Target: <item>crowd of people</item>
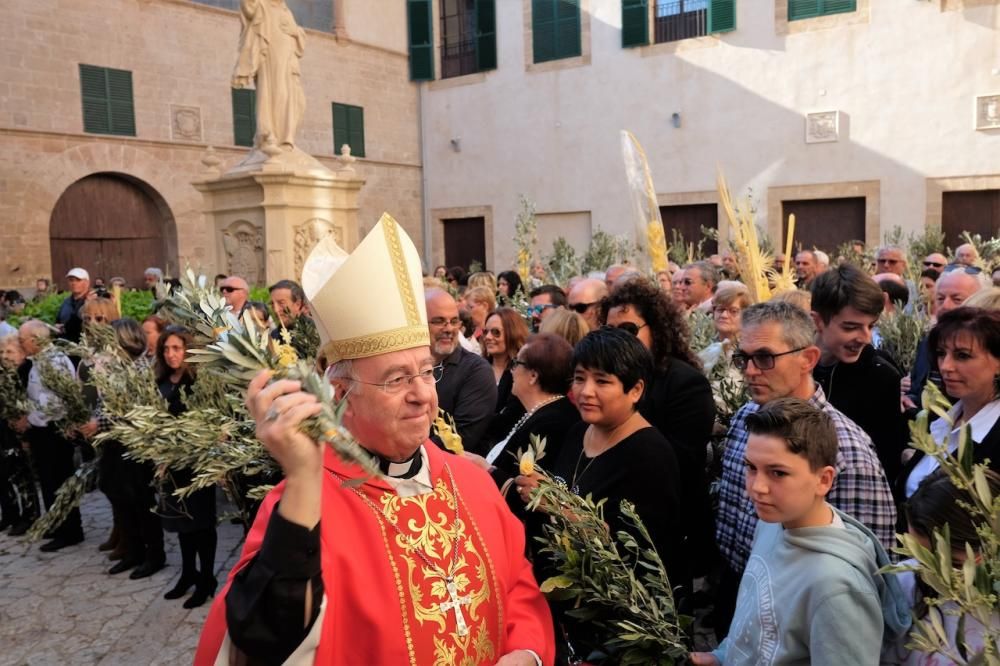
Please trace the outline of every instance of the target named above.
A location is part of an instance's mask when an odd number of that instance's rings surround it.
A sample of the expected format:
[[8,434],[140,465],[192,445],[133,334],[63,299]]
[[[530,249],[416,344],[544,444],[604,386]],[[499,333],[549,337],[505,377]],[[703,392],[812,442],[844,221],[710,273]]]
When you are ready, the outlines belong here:
[[[349,405],[345,423],[378,460],[398,495],[428,472],[438,475],[447,456],[436,431],[423,429],[439,447],[410,446],[388,453],[358,434],[376,426],[392,442],[431,404],[448,414],[463,442],[465,463],[490,474],[505,506],[500,522],[464,509],[509,536],[510,572],[517,568],[518,547],[529,555],[531,574],[511,573],[524,610],[512,602],[511,613],[553,613],[555,632],[540,618],[524,644],[512,639],[490,659],[529,664],[609,658],[593,626],[559,602],[538,606],[537,583],[553,573],[539,544],[546,518],[528,505],[543,478],[557,478],[573,492],[601,502],[611,534],[630,529],[618,511],[623,500],[633,504],[665,566],[682,613],[712,608],[705,620],[720,640],[716,651],[691,654],[692,663],[939,663],[936,656],[904,649],[911,613],[926,613],[929,588],[914,577],[882,573],[901,532],[928,540],[936,527],[950,525],[956,567],[980,539],[963,510],[963,493],[938,470],[938,460],[910,448],[909,422],[921,406],[922,389],[931,381],[954,402],[949,418],[931,424],[933,439],[954,451],[962,425],[970,426],[974,459],[1000,473],[1000,293],[971,245],[959,247],[952,259],[936,252],[924,258],[917,282],[901,247],[879,247],[871,267],[811,250],[775,259],[775,270],[794,260],[797,289],[754,304],[731,253],[676,267],[650,278],[627,264],[552,285],[541,270],[472,273],[442,266],[423,278],[424,335],[387,353],[409,355],[383,372],[360,380],[360,370],[381,357],[335,353],[326,374]],[[348,639],[332,622],[362,593],[337,577],[342,555],[328,555],[326,530],[341,528],[320,520],[318,484],[350,476],[288,433],[315,408],[294,386],[259,378],[250,385],[248,402],[262,440],[285,472],[282,500],[265,501],[215,622],[227,626],[234,649],[278,663],[307,645]],[[151,312],[143,322],[120,318],[112,297],[95,292],[84,268],[74,268],[65,277],[68,294],[53,326],[34,319],[4,330],[5,306],[0,304],[0,358],[24,384],[31,409],[20,419],[3,424],[2,528],[23,535],[74,470],[74,455],[105,428],[100,394],[90,398],[91,420],[69,433],[59,429],[59,397],[44,377],[54,371],[82,380],[101,367],[80,362],[50,343],[51,335],[77,341],[87,327],[108,326],[136,366],[150,366],[171,413],[180,414],[196,372],[185,356],[194,343],[190,332]],[[104,548],[115,563],[107,573],[147,577],[165,567],[163,531],[176,532],[183,560],[179,581],[163,596],[176,599],[195,589],[184,606],[197,607],[215,594],[216,496],[211,487],[178,499],[171,490],[191,483],[191,469],[157,470],[108,442],[101,445],[100,487],[112,506],[116,526]],[[318,318],[329,337],[333,319],[360,314],[322,311],[297,282],[284,279],[271,286],[269,305],[250,302],[248,283],[240,276],[217,276],[216,285],[235,314],[251,309],[274,336],[300,318]],[[933,321],[909,372],[880,345],[879,318],[896,309],[921,312]],[[457,552],[459,506],[477,494],[458,464],[423,492],[446,493],[456,517],[455,542],[428,542]],[[406,509],[355,490],[362,503],[334,508],[336,517],[374,510],[387,548],[401,525],[385,513]],[[455,621],[458,635],[477,615],[468,605],[472,589],[440,587],[442,624]],[[83,541],[80,514],[75,509],[40,548],[56,551]],[[519,468],[518,457],[535,435],[545,439],[545,457],[530,474]],[[720,391],[724,382],[746,391],[743,405],[722,420]],[[695,349],[690,326],[694,316],[710,316],[715,339]],[[495,550],[490,537],[465,532],[471,559]],[[963,622],[967,644],[982,645],[983,627]],[[418,550],[418,567],[436,571],[439,561]],[[162,272],[151,268],[148,287],[164,281]],[[998,493],[1000,477],[990,472],[987,483]],[[323,484],[323,513],[334,491]],[[209,652],[230,649],[213,637]],[[361,398],[389,403],[363,409]]]

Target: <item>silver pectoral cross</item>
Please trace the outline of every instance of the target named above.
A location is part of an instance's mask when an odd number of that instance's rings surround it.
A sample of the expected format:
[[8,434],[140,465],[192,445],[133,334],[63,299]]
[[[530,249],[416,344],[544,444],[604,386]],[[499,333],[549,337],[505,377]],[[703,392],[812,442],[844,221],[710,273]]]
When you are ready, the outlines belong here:
[[469,630],[461,609],[461,605],[469,605],[472,598],[468,595],[459,597],[457,587],[452,578],[445,578],[446,582],[446,587],[449,597],[449,601],[439,603],[439,608],[444,614],[451,610],[455,610],[456,626],[458,636],[468,636]]

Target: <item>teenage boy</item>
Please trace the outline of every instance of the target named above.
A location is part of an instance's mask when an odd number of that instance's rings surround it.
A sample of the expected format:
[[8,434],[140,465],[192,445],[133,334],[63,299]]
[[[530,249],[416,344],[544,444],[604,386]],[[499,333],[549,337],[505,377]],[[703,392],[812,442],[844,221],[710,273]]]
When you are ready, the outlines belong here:
[[899,404],[901,375],[891,361],[872,346],[872,333],[885,305],[882,290],[874,280],[854,265],[845,264],[817,276],[810,286],[812,317],[817,330],[816,343],[821,352],[819,361],[813,371],[813,378],[823,389],[827,400],[866,432],[874,444],[888,481],[892,485],[902,465],[901,455],[909,440],[908,426]]
[[878,575],[877,570],[890,561],[877,538],[863,525],[825,501],[835,479],[838,444],[835,427],[829,415],[796,398],[782,398],[766,404],[745,419],[750,434],[745,452],[746,488],[759,518],[750,558],[740,584],[736,613],[727,636],[713,653],[692,653],[692,664],[748,665],[753,664],[879,664],[884,632],[892,642],[905,633],[909,625],[909,609],[894,577]]

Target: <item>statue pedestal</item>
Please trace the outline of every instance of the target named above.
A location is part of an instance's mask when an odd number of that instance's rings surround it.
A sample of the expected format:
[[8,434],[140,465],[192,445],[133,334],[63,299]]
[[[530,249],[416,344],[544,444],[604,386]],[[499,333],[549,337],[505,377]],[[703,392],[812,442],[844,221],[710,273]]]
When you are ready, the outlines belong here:
[[216,247],[215,260],[222,273],[244,277],[252,285],[269,285],[281,279],[300,281],[302,266],[319,239],[331,233],[342,248],[350,252],[359,241],[358,195],[364,183],[349,166],[335,172],[315,163],[319,168],[302,168],[276,160],[260,162],[256,169],[237,168],[220,177],[207,162],[206,178],[192,183],[204,196],[206,221],[212,228]]

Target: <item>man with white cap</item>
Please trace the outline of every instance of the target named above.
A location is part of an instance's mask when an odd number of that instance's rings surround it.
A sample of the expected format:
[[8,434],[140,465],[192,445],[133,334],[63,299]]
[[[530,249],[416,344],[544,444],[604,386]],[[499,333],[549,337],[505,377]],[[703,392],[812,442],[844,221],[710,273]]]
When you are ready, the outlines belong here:
[[196,656],[195,664],[263,663],[372,664],[466,663],[534,666],[554,660],[552,619],[524,555],[525,533],[486,474],[464,458],[441,451],[426,439],[437,410],[436,367],[431,353],[419,257],[410,239],[391,217],[386,214],[350,256],[328,237],[310,254],[301,280],[322,339],[322,350],[337,400],[346,400],[342,424],[379,462],[382,475],[367,479],[359,468],[346,464],[300,431],[303,421],[321,409],[315,396],[300,391],[300,383],[258,375],[250,384],[246,403],[257,424],[257,435],[284,470],[285,480],[265,498],[230,582],[212,607]]
[[87,299],[90,291],[90,275],[84,268],[74,267],[66,275],[67,284],[70,294],[63,302],[57,315],[56,322],[60,329],[62,337],[73,342],[79,342],[83,324],[80,314],[80,310]]

